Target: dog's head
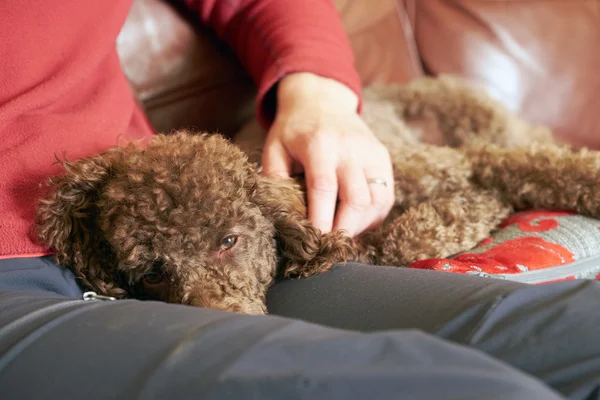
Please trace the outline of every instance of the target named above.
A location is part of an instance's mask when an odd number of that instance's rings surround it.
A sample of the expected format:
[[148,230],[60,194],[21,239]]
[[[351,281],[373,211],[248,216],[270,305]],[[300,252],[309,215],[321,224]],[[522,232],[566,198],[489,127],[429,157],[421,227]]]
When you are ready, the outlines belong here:
[[54,249],[58,262],[71,268],[87,287],[107,295],[157,300],[253,314],[266,312],[265,293],[277,273],[307,275],[324,270],[334,263],[345,260],[352,252],[350,240],[337,233],[323,235],[307,221],[303,193],[295,182],[273,180],[263,177],[239,149],[220,136],[179,132],[168,136],[158,135],[146,146],[130,145],[111,149],[97,156],[64,164],[65,174],[50,180],[50,192],[40,203],[38,209],[38,231],[41,241]]

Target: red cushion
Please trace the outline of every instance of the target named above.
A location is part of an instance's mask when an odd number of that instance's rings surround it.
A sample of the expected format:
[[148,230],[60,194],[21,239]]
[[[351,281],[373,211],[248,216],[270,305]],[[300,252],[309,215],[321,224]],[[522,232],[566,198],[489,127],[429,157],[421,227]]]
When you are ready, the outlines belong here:
[[430,259],[413,262],[407,267],[503,278],[508,279],[529,281],[533,283],[544,283],[557,280],[583,278],[600,280],[600,221],[569,212],[534,210],[516,214],[508,218],[494,234],[480,243],[476,248],[448,259]]

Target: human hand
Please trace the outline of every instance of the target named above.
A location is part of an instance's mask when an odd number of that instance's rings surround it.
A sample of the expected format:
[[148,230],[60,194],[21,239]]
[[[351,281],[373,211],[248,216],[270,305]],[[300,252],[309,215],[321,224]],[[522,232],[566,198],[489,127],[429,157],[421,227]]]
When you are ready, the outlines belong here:
[[[357,113],[358,98],[354,92],[340,82],[308,73],[293,73],[281,80],[277,89],[277,114],[273,125],[268,134],[262,158],[263,174],[286,179],[296,173],[304,172],[307,186],[308,217],[315,226],[325,233],[343,228],[351,237],[377,225],[387,216],[394,202],[393,173],[389,153],[369,129]],[[375,179],[382,179],[386,184],[371,181]]]

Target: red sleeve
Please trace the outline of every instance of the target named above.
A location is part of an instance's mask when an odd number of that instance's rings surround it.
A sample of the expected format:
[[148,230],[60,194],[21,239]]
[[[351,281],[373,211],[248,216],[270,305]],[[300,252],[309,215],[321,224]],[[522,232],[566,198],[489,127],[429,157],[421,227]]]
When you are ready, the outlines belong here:
[[331,0],[183,0],[192,11],[198,14],[201,22],[214,29],[221,39],[230,45],[258,87],[257,108],[257,116],[264,127],[268,127],[272,122],[274,115],[273,89],[279,80],[287,74],[294,72],[309,72],[325,77],[334,79],[348,86],[360,97],[361,83],[354,65],[354,57],[345,31],[336,9]]

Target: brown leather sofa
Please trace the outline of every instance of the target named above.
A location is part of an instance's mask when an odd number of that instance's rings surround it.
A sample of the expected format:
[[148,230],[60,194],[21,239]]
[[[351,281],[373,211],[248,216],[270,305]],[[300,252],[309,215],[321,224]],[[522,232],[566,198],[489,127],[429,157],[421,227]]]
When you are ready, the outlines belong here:
[[[419,76],[446,73],[458,74],[486,90],[525,119],[551,126],[558,138],[574,144],[600,148],[600,3],[596,0],[532,1],[520,0],[335,0],[356,54],[356,64],[365,85],[374,82],[404,82]],[[156,130],[163,132],[182,127],[189,127],[232,134],[253,114],[254,87],[232,53],[205,28],[197,26],[185,13],[162,0],[136,0],[117,43],[124,70]]]

